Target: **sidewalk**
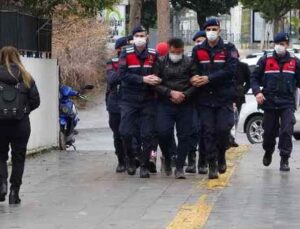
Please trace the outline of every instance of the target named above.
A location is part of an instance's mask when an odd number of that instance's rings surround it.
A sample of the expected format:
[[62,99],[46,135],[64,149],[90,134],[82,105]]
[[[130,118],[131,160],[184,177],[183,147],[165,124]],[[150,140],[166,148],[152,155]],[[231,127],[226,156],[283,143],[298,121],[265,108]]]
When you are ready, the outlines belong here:
[[251,152],[246,155],[241,162],[232,179],[230,186],[223,190],[214,205],[212,212],[206,225],[208,229],[230,228],[243,229],[280,229],[284,228],[289,229],[300,229],[300,157],[299,153],[300,149],[300,143],[294,142],[295,146],[292,158],[290,162],[291,169],[291,173],[281,173],[279,170],[279,156],[277,152],[274,156],[273,164],[268,168],[263,167],[262,162],[263,153],[260,145],[252,148]]

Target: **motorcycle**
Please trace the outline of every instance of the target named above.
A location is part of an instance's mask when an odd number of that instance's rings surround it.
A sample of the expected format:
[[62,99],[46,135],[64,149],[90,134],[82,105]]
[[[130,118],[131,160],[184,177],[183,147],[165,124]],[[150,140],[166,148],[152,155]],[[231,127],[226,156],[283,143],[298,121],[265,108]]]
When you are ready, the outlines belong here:
[[59,104],[59,122],[60,126],[59,139],[59,149],[61,150],[65,150],[70,147],[73,147],[75,151],[77,149],[74,145],[75,141],[75,137],[78,133],[79,132],[75,129],[79,121],[80,121],[78,115],[78,111],[74,103],[71,98],[72,97],[76,97],[84,100],[88,100],[87,99],[86,97],[82,95],[85,90],[90,90],[94,88],[94,86],[90,85],[88,85],[82,88],[80,93],[79,92],[68,86],[62,85],[64,86],[61,86],[59,91],[60,95]]

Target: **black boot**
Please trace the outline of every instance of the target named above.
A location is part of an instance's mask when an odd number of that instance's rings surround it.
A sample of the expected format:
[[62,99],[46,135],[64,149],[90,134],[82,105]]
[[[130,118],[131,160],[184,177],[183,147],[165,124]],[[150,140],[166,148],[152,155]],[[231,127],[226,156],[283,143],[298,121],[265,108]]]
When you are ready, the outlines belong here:
[[172,172],[171,159],[165,159],[164,168],[166,176],[171,176],[172,174]]
[[121,163],[119,162],[116,169],[116,173],[122,173],[126,171],[126,167],[124,163]]
[[14,188],[12,187],[10,192],[9,199],[9,204],[12,205],[20,204],[21,203],[21,199],[19,197],[19,188]]
[[217,179],[219,178],[218,171],[218,165],[217,161],[213,160],[215,161],[210,161],[209,164],[209,169],[208,178],[211,179]]
[[280,171],[287,172],[291,171],[290,170],[289,163],[289,158],[287,157],[283,157],[281,158],[280,167]]
[[175,155],[171,157],[171,166],[172,168],[176,167],[177,156]]
[[268,167],[272,162],[272,155],[273,153],[272,152],[268,152],[266,151],[263,158],[263,162],[264,166]]
[[132,176],[136,174],[136,163],[135,159],[129,159],[127,163],[127,171],[128,175],[131,175]]
[[5,198],[7,194],[8,188],[7,183],[5,180],[4,182],[0,182],[0,202],[4,202],[5,200]]
[[205,159],[205,161],[201,160],[199,160],[198,165],[198,174],[207,174],[208,172],[208,165],[207,163]]
[[150,178],[150,175],[148,167],[144,166],[141,166],[140,169],[140,178]]
[[176,169],[175,172],[175,178],[178,179],[186,179],[186,177],[185,177],[183,169]]
[[226,159],[224,158],[220,158],[218,162],[218,170],[220,174],[222,174],[226,173],[227,167]]
[[194,152],[190,152],[188,155],[188,166],[185,171],[187,173],[196,173],[196,161],[195,154]]

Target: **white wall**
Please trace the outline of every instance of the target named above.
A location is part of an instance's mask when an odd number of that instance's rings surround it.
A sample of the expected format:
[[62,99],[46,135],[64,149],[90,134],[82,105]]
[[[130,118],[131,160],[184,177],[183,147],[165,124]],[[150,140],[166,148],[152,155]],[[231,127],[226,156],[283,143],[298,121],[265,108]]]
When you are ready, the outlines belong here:
[[29,141],[28,150],[33,151],[50,148],[58,145],[58,127],[59,129],[58,119],[59,115],[58,110],[58,84],[59,86],[57,60],[45,59],[23,58],[22,60],[26,68],[31,74],[35,80],[40,94],[41,100],[41,104],[38,109],[31,113],[30,117],[31,121],[31,136]]

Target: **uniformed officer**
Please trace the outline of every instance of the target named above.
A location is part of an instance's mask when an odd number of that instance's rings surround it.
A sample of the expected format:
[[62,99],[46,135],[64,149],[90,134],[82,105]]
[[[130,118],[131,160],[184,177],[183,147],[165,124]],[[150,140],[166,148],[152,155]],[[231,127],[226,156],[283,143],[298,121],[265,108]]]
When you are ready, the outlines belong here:
[[195,45],[199,45],[203,43],[206,39],[206,32],[202,30],[199,31],[194,35],[193,40]]
[[227,168],[225,156],[225,153],[228,142],[229,133],[234,124],[233,102],[235,97],[235,91],[233,79],[237,66],[238,59],[237,58],[238,53],[234,45],[230,43],[225,43],[220,36],[220,22],[216,19],[208,19],[204,25],[207,38],[201,45],[197,45],[193,50],[193,61],[198,67],[198,75],[192,77],[191,81],[194,86],[199,87],[198,102],[198,108],[200,119],[203,129],[204,147],[207,154],[207,158],[209,165],[209,179],[214,179],[218,178],[218,173],[225,173]]
[[118,55],[107,62],[106,76],[107,82],[106,101],[106,105],[109,116],[109,125],[113,133],[114,145],[115,149],[115,153],[118,159],[118,164],[116,170],[117,173],[125,172],[126,169],[125,158],[121,136],[119,129],[121,117],[120,104],[120,98],[121,94],[120,89],[121,79],[118,73],[119,61],[119,56],[123,47],[127,46],[127,37],[122,37],[117,39],[115,45],[115,49]]
[[155,119],[154,94],[152,87],[161,83],[161,79],[154,75],[152,68],[156,61],[157,57],[156,51],[147,47],[148,36],[146,31],[142,26],[138,26],[132,31],[134,45],[127,48],[120,54],[119,71],[122,80],[121,87],[122,92],[121,105],[121,119],[120,130],[123,140],[126,154],[128,158],[127,171],[129,175],[134,175],[136,172],[136,165],[134,160],[134,156],[132,148],[132,137],[138,132],[140,133],[142,145],[142,151],[140,159],[141,166],[140,171],[140,178],[149,178],[149,157],[156,149],[154,134]]
[[[198,116],[198,112],[196,111],[195,110],[194,119],[193,132],[191,140],[191,148],[188,154],[188,165],[185,171],[188,173],[196,173],[196,160],[197,154],[196,156],[197,146],[198,148],[199,155],[198,160],[198,173],[201,174],[207,174],[208,170],[207,165],[206,155],[204,151],[203,143],[203,139],[202,138],[203,134],[201,132],[202,130],[200,121]],[[195,45],[199,45],[203,43],[205,41],[206,37],[206,32],[202,30],[200,30],[194,35],[193,40]],[[192,53],[189,55],[192,56]]]
[[264,117],[263,122],[264,134],[263,147],[265,151],[265,154],[263,158],[263,164],[268,167],[272,161],[272,154],[274,153],[276,142],[276,138],[279,132],[279,143],[278,147],[280,152],[281,159],[280,166],[280,171],[290,171],[289,160],[292,150],[292,141],[293,129],[295,122],[295,118],[294,114],[295,110],[295,94],[296,90],[300,85],[300,64],[298,59],[291,53],[287,51],[289,44],[289,38],[287,34],[281,32],[274,37],[275,49],[273,53],[263,56],[258,62],[255,70],[251,76],[251,86],[254,94],[259,105],[264,111]]

